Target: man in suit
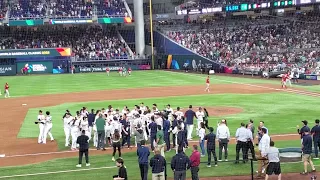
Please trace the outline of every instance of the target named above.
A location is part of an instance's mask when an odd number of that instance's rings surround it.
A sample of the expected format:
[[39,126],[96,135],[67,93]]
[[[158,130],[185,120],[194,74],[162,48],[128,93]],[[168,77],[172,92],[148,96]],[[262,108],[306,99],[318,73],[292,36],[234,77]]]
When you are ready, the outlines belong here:
[[86,164],[87,167],[90,166],[89,159],[89,155],[88,151],[89,147],[89,137],[85,135],[86,133],[86,131],[84,130],[82,130],[82,134],[77,139],[77,144],[79,144],[79,164],[75,167],[81,167],[82,165],[82,160],[83,154],[85,154]]

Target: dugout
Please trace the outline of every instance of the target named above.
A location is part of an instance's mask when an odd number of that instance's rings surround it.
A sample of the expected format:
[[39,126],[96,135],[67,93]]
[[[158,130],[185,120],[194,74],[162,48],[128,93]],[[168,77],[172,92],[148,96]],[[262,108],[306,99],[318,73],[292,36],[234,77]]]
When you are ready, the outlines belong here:
[[71,48],[43,48],[39,49],[22,49],[0,50],[0,76],[16,75],[39,74],[52,74],[69,73],[69,68],[71,64]]

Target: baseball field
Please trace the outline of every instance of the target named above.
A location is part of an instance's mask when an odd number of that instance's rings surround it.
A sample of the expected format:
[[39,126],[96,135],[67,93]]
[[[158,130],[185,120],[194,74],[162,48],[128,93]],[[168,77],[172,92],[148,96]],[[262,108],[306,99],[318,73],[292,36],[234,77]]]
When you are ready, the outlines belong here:
[[[147,105],[156,103],[159,109],[164,109],[165,105],[170,104],[174,109],[179,106],[185,109],[191,104],[195,107],[206,107],[210,114],[209,125],[216,128],[218,120],[226,118],[233,137],[241,122],[247,123],[252,118],[257,128],[259,121],[264,121],[277,148],[290,147],[300,147],[300,140],[295,127],[301,124],[301,120],[309,120],[309,126],[313,126],[314,120],[319,118],[320,85],[309,85],[305,81],[304,86],[296,85],[286,90],[280,89],[280,81],[215,75],[211,75],[211,93],[204,92],[206,75],[165,71],[137,71],[128,77],[121,77],[116,73],[111,73],[109,77],[104,73],[77,74],[1,77],[0,86],[9,83],[11,99],[0,97],[0,154],[4,155],[0,160],[0,179],[34,180],[47,179],[72,179],[83,180],[91,178],[111,179],[112,175],[117,174],[117,169],[111,158],[111,149],[104,151],[90,150],[90,159],[91,167],[76,168],[78,153],[65,148],[62,116],[67,108],[73,113],[84,106],[90,109],[98,109],[105,108],[109,105],[121,109],[126,105],[131,109],[142,102]],[[207,157],[202,157],[199,175],[204,179],[250,179],[250,164],[242,164],[236,165],[231,162],[220,162],[217,167],[206,168]],[[37,139],[39,132],[39,128],[34,122],[40,109],[44,111],[50,111],[53,118],[53,127],[52,131],[55,141],[44,144],[38,144]],[[136,154],[136,148],[123,149],[123,157],[129,176],[129,180],[139,180],[140,176]],[[303,170],[302,163],[282,163],[283,179],[310,179],[310,177],[297,175]],[[235,140],[231,140],[231,144],[229,148],[229,160],[235,159]],[[166,153],[166,158],[169,163],[174,152]],[[172,172],[168,164],[168,179],[172,179]],[[316,166],[320,165],[320,161],[314,160]],[[189,148],[186,152],[189,156],[191,152]],[[193,144],[199,144],[195,138]],[[187,172],[188,178],[191,172]]]

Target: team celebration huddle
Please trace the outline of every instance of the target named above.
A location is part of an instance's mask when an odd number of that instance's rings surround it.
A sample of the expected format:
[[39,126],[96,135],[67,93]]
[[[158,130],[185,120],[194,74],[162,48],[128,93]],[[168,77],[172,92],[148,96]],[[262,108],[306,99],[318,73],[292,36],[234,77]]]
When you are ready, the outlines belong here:
[[[105,109],[97,110],[91,109],[90,113],[85,106],[73,115],[67,109],[62,118],[64,124],[65,140],[65,146],[70,147],[74,151],[79,150],[79,163],[76,167],[81,167],[83,154],[86,158],[86,166],[90,166],[89,159],[89,143],[92,142],[94,147],[98,150],[106,151],[106,145],[113,148],[111,160],[116,162],[119,167],[119,173],[116,177],[126,179],[126,172],[121,174],[120,171],[124,171],[121,149],[126,148],[131,149],[131,145],[137,147],[137,152],[141,174],[141,179],[147,179],[148,167],[149,147],[145,146],[148,141],[150,142],[150,148],[161,163],[154,165],[165,164],[165,153],[174,150],[176,154],[171,160],[171,169],[173,170],[175,179],[182,180],[186,178],[186,171],[190,168],[192,180],[197,180],[199,171],[200,159],[207,155],[207,167],[211,167],[211,158],[213,155],[214,166],[218,166],[218,162],[223,160],[228,162],[228,146],[230,139],[230,132],[227,124],[227,120],[223,119],[219,122],[216,133],[213,127],[210,127],[208,120],[209,114],[206,108],[198,107],[195,113],[191,104],[183,113],[182,108],[178,107],[174,111],[169,104],[162,110],[158,109],[157,104],[153,104],[152,107],[146,106],[142,103],[139,105],[135,105],[131,111],[126,105],[121,109],[114,109],[111,104]],[[235,133],[236,143],[236,159],[235,164],[239,164],[239,153],[242,149],[242,161],[246,164],[250,152],[253,159],[258,161],[258,176],[266,175],[266,179],[275,172],[281,180],[281,171],[279,161],[279,152],[268,135],[268,130],[261,121],[258,127],[258,134],[254,136],[255,128],[252,119],[246,124],[242,123]],[[52,125],[52,118],[49,111],[44,114],[40,109],[38,119],[35,123],[39,125],[40,130],[38,143],[46,144],[47,135],[49,135],[52,142],[54,139],[51,133]],[[150,164],[153,173],[158,173],[159,177],[164,177],[164,167],[158,167],[160,171],[155,171],[150,159]],[[191,156],[187,157],[184,151],[191,146],[193,151]],[[258,139],[258,149],[256,153],[254,146],[254,137]],[[192,138],[194,129],[199,140],[194,142]],[[218,158],[216,154],[216,139],[218,143]],[[115,156],[118,150],[118,157]]]

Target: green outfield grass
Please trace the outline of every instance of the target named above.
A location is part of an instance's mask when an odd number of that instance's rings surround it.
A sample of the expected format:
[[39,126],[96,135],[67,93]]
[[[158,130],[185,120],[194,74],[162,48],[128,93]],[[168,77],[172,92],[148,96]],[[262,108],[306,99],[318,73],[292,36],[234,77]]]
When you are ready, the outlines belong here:
[[[190,74],[162,71],[136,71],[129,77],[119,77],[116,72],[112,72],[108,78],[105,73],[86,73],[72,74],[50,75],[40,75],[18,76],[11,76],[0,79],[0,85],[2,85],[6,82],[8,82],[10,86],[10,92],[12,97],[30,96],[46,94],[50,94],[74,92],[79,92],[99,90],[112,89],[135,88],[153,87],[162,86],[173,86],[196,85],[204,84],[206,75],[196,74]],[[281,82],[270,80],[265,80],[236,77],[217,76],[213,75],[211,81],[212,84],[225,84],[236,83],[259,84],[278,84]],[[316,92],[320,92],[320,86],[293,86],[302,88]]]
[[[70,109],[73,113],[84,106],[96,109],[106,108],[110,103],[115,108],[122,109],[124,105],[128,105],[131,110],[134,105],[143,102],[147,105],[157,103],[160,109],[169,103],[175,108],[178,106],[186,108],[190,104],[195,105],[195,111],[197,106],[211,107],[220,106],[241,108],[244,110],[239,114],[231,115],[220,117],[210,117],[209,122],[210,126],[216,127],[217,121],[224,117],[228,120],[231,133],[233,137],[236,130],[239,126],[241,122],[248,122],[249,119],[254,119],[256,128],[259,120],[263,120],[268,128],[271,135],[278,134],[296,133],[296,125],[301,124],[301,120],[307,119],[312,127],[314,120],[318,118],[319,107],[318,98],[307,96],[279,92],[277,93],[255,94],[219,94],[201,95],[138,99],[132,99],[112,101],[87,102],[79,103],[67,103],[50,107],[41,107],[43,111],[50,110],[52,115],[54,123],[52,133],[57,141],[60,150],[64,150],[64,137],[63,126],[61,118],[66,109]],[[52,75],[39,75],[6,77],[0,79],[0,85],[6,82],[10,83],[10,92],[13,97],[28,96],[47,94],[87,91],[110,89],[139,88],[162,86],[171,86],[204,85],[206,75],[178,73],[163,71],[135,71],[132,76],[126,78],[120,77],[115,73],[111,73],[111,77],[107,77],[105,73],[99,73]],[[70,158],[66,159],[58,159],[43,163],[32,165],[18,167],[0,168],[0,177],[8,175],[38,173],[53,171],[68,170],[74,170],[77,162],[77,158]],[[116,168],[77,172],[14,178],[9,179],[24,179],[28,180],[33,179],[87,179],[100,176],[110,180],[110,175],[118,173]],[[249,165],[245,165],[241,164],[237,166],[229,163],[222,163],[218,167],[206,168],[206,164],[202,164],[200,172],[202,177],[211,176],[246,175],[250,173]],[[39,109],[29,109],[19,132],[18,138],[36,138],[38,135],[38,127],[33,123],[36,117]],[[257,84],[279,84],[278,81],[243,78],[220,76],[213,75],[210,80],[214,84],[229,84],[234,83]],[[135,153],[128,153],[123,155],[128,169],[130,180],[139,180],[139,172]],[[109,155],[91,157],[92,168],[96,168],[108,166],[115,166]],[[299,172],[302,168],[302,164],[286,164],[282,166],[284,172]],[[300,141],[278,141],[275,146],[282,147],[300,147]],[[297,86],[311,91],[320,92],[320,86]],[[230,160],[235,158],[234,145],[230,145]],[[166,156],[169,162],[174,153],[170,152]],[[172,172],[169,170],[169,177],[172,177]],[[190,155],[190,149],[186,152]],[[206,157],[201,160],[206,160]]]
[[[16,167],[12,167],[0,168],[0,177],[21,174],[43,173],[57,171],[76,170],[77,158],[70,158],[58,159],[42,163],[31,165]],[[218,162],[218,167],[206,168],[207,156],[201,159],[200,171],[201,177],[221,176],[238,175],[250,175],[250,164],[244,164],[234,165],[233,162]],[[76,172],[64,173],[23,177],[9,178],[20,180],[20,179],[29,180],[52,179],[87,179],[97,177],[102,177],[105,179],[111,179],[111,176],[117,173],[117,168],[112,168],[108,169],[105,169]],[[139,170],[137,161],[136,152],[123,154],[123,156],[130,180],[140,180]],[[111,167],[115,165],[115,163],[111,161],[111,155],[100,155],[90,157],[91,168]],[[303,167],[301,163],[287,164],[283,163],[282,168],[283,173],[294,172],[301,172]],[[277,141],[275,145],[279,148],[288,147],[299,147],[301,141]],[[229,160],[231,161],[235,159],[235,145],[229,145]],[[174,153],[173,151],[166,153],[166,158],[169,164]],[[168,177],[172,177],[173,175],[168,163]],[[191,153],[191,149],[187,149],[186,153],[189,157]],[[318,160],[313,161],[316,165],[320,165],[320,161]],[[151,171],[149,168],[149,176],[151,180]],[[190,170],[186,173],[190,178]],[[256,170],[256,163],[254,163],[254,167]],[[82,169],[89,169],[86,167],[82,167]],[[150,159],[153,155],[151,152]]]
[[[270,131],[270,134],[277,134],[296,133],[296,125],[301,124],[301,120],[307,119],[311,122],[318,117],[318,113],[320,109],[318,105],[318,99],[313,97],[290,94],[278,93],[271,93],[267,94],[258,94],[248,95],[230,94],[226,95],[222,94],[208,95],[183,96],[146,99],[133,99],[113,101],[88,102],[80,103],[68,103],[50,107],[43,107],[42,110],[50,110],[53,117],[54,123],[52,132],[58,142],[61,149],[64,149],[64,132],[62,128],[63,126],[61,118],[66,108],[74,112],[85,106],[89,108],[100,109],[106,107],[110,104],[115,108],[121,108],[126,105],[131,108],[136,104],[143,102],[147,105],[157,103],[160,109],[169,103],[174,107],[188,107],[189,104],[193,104],[195,107],[199,106],[208,107],[221,106],[242,108],[243,112],[239,114],[225,116],[223,117],[209,117],[209,123],[211,126],[216,127],[217,121],[223,118],[227,118],[232,135],[234,135],[241,122],[248,122],[249,119],[254,119],[256,127],[258,125],[258,121],[263,120]],[[38,135],[38,127],[34,123],[35,118],[39,109],[29,109],[29,110],[18,135],[19,138],[36,138]],[[300,102],[309,102],[304,104]]]

